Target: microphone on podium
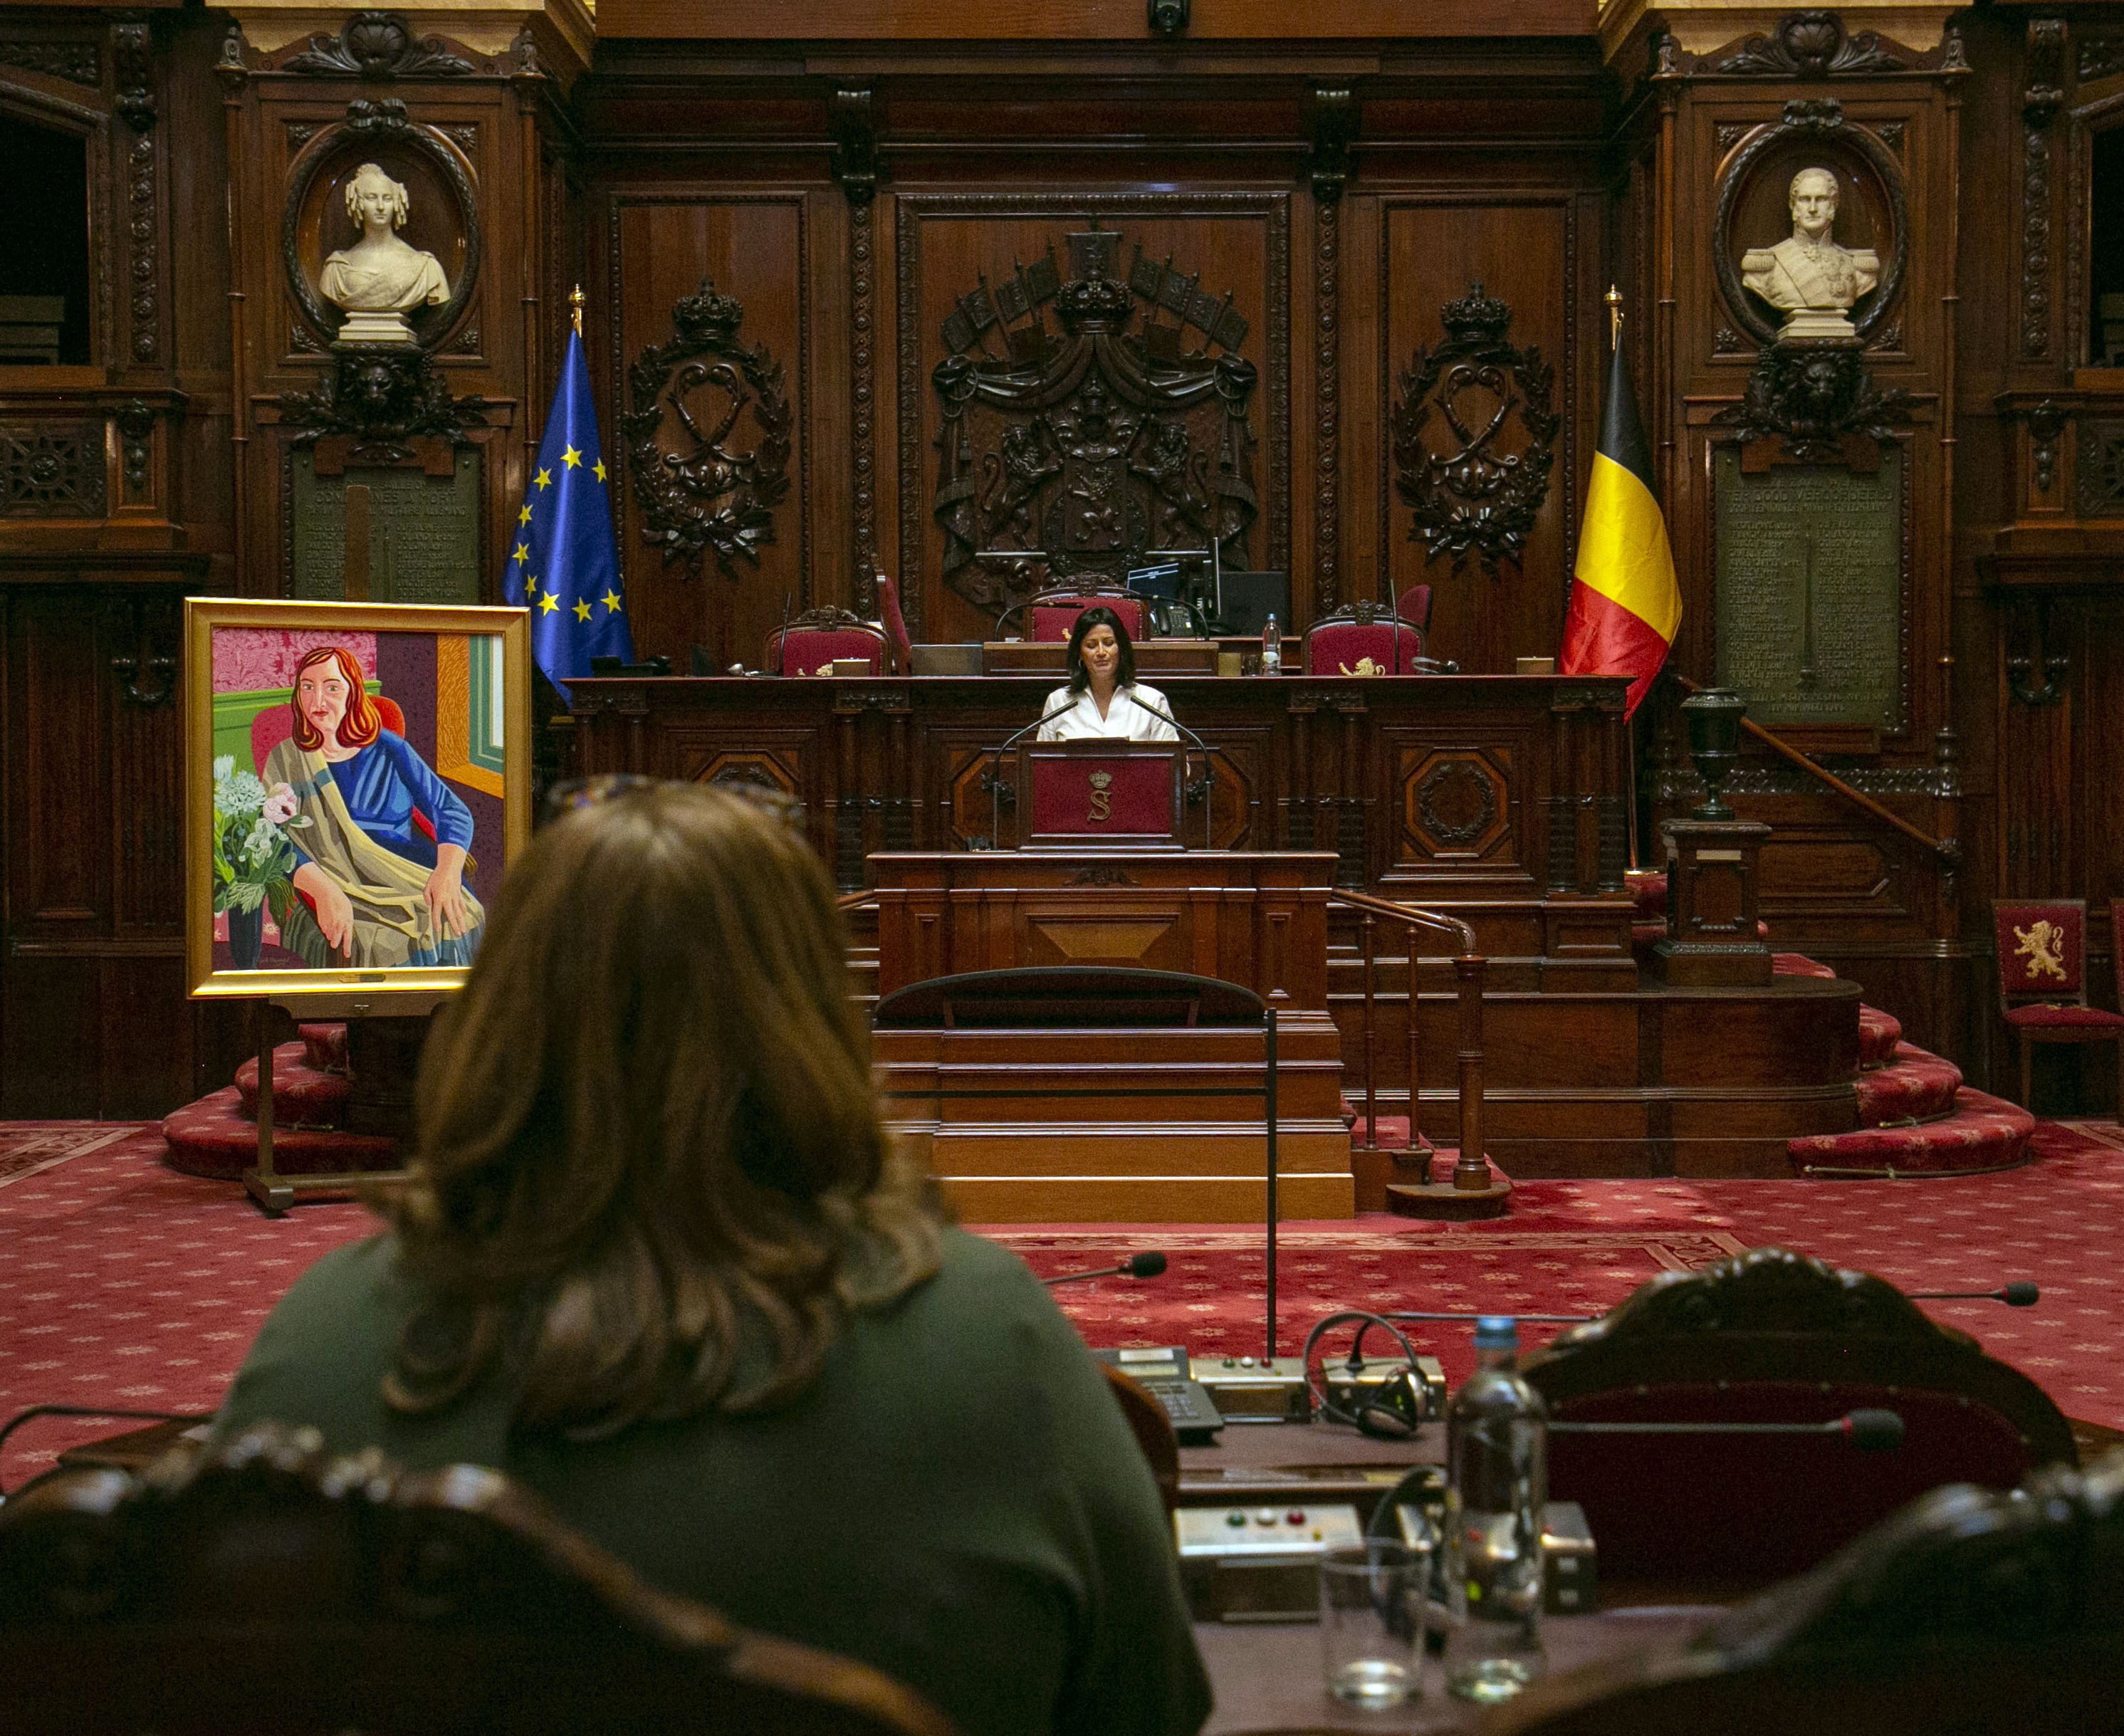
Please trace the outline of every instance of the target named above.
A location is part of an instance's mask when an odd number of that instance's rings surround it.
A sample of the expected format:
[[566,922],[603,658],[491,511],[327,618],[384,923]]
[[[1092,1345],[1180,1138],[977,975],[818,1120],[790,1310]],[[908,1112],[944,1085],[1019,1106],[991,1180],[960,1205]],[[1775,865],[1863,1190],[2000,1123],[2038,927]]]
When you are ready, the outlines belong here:
[[1995,1300],[2014,1308],[2032,1306],[2040,1300],[2040,1287],[2032,1280],[2011,1281],[1996,1291],[1953,1292],[1905,1292],[1910,1300]]
[[1111,1276],[1123,1276],[1141,1279],[1154,1277],[1165,1273],[1168,1263],[1167,1255],[1159,1250],[1136,1254],[1113,1267],[1043,1278],[1040,1281],[1044,1286],[1050,1287]]
[[1855,1451],[1871,1452],[1891,1451],[1903,1444],[1905,1423],[1898,1413],[1882,1409],[1860,1408],[1824,1423],[1672,1422],[1579,1422],[1550,1420],[1546,1426],[1549,1433],[1652,1435],[1693,1434],[1748,1435],[1841,1435]]

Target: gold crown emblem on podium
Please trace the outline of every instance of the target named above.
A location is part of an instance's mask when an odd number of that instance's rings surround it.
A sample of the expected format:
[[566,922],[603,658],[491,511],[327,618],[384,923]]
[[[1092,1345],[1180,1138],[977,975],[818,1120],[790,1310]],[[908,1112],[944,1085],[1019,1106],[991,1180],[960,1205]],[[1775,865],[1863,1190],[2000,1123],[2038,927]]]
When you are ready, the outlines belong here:
[[1107,790],[1112,782],[1112,774],[1105,771],[1096,771],[1089,774],[1088,781],[1093,788],[1101,791]]

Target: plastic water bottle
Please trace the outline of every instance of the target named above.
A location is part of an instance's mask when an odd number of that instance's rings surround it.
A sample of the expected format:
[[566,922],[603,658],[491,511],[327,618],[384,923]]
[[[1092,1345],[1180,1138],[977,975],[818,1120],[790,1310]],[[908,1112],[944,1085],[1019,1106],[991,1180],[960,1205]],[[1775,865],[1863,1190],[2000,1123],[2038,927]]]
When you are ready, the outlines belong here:
[[1511,1317],[1489,1316],[1480,1319],[1473,1337],[1478,1367],[1449,1404],[1445,1580],[1452,1618],[1443,1657],[1448,1692],[1485,1705],[1509,1699],[1543,1673],[1544,1654],[1540,1632],[1544,1576],[1540,1527],[1546,1503],[1545,1404],[1515,1369],[1517,1326]]
[[1266,620],[1262,637],[1261,670],[1264,675],[1279,675],[1281,669],[1281,633],[1276,619],[1271,613]]

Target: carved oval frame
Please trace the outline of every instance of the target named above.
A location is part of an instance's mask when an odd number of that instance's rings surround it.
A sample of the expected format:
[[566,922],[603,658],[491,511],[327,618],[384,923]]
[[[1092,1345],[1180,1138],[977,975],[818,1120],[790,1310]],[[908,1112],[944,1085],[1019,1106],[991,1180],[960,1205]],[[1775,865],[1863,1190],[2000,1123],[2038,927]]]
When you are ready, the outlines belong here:
[[1885,194],[1894,235],[1877,288],[1865,298],[1870,304],[1853,313],[1852,325],[1861,341],[1870,340],[1900,296],[1909,261],[1910,242],[1906,176],[1896,155],[1868,127],[1844,120],[1840,103],[1812,100],[1787,103],[1779,122],[1763,126],[1741,146],[1718,175],[1712,229],[1714,273],[1721,295],[1741,326],[1761,346],[1774,342],[1781,323],[1764,315],[1744,284],[1730,239],[1737,203],[1754,168],[1770,150],[1798,139],[1818,139],[1827,154],[1861,158]]
[[358,104],[350,106],[348,118],[325,128],[305,143],[290,167],[282,219],[281,255],[289,292],[312,332],[327,346],[336,340],[342,319],[305,275],[298,249],[301,216],[316,178],[330,159],[350,142],[375,138],[406,144],[427,158],[452,191],[465,247],[463,268],[449,301],[439,306],[409,310],[405,317],[420,348],[433,353],[453,333],[468,313],[477,289],[482,253],[475,170],[460,149],[434,129],[409,120],[398,105],[379,105],[369,114],[357,114]]

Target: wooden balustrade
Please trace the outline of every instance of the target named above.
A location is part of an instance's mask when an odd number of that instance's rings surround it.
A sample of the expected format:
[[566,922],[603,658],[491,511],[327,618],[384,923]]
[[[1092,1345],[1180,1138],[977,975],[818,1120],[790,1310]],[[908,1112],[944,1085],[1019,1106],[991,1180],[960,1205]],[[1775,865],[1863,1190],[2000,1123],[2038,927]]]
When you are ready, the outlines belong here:
[[1461,950],[1453,958],[1458,1004],[1458,1077],[1459,1149],[1453,1177],[1454,1188],[1468,1191],[1487,1189],[1491,1184],[1483,1145],[1483,996],[1487,961],[1477,953],[1473,928],[1458,918],[1345,890],[1330,900],[1330,908],[1339,905],[1357,914],[1363,958],[1364,1023],[1361,1047],[1366,1143],[1359,1150],[1379,1150],[1375,1074],[1376,1046],[1376,929],[1381,920],[1402,923],[1407,931],[1408,1150],[1426,1149],[1418,1128],[1420,1052],[1417,929],[1448,933],[1458,941]]

